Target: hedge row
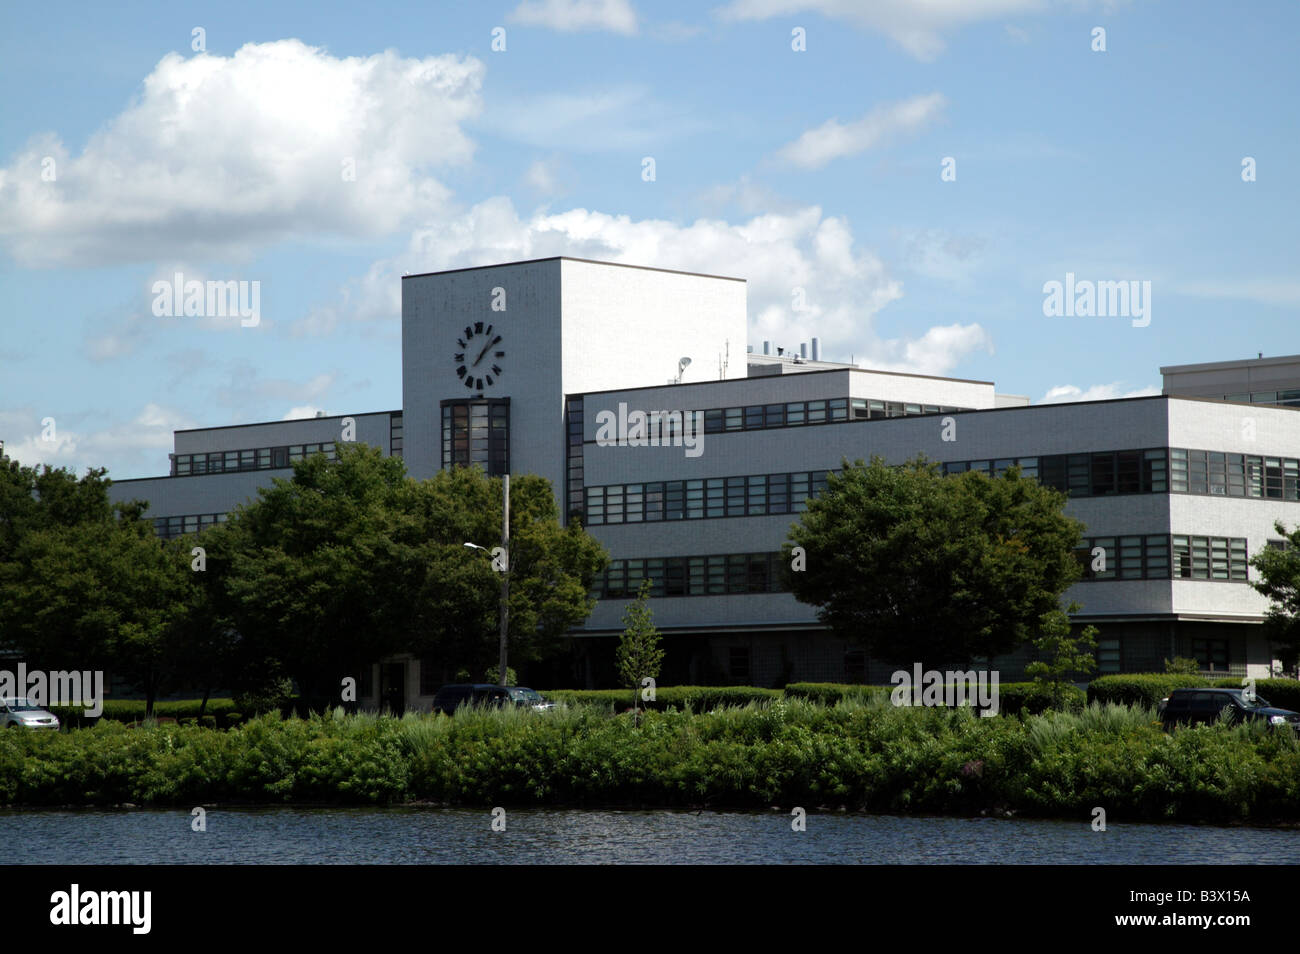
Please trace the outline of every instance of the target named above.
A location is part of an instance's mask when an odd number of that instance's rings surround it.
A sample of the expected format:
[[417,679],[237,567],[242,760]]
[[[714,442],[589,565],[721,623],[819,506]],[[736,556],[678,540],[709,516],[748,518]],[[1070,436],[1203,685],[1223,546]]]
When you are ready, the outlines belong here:
[[[146,717],[146,700],[120,699],[103,700],[100,720],[130,723],[143,721]],[[215,727],[226,728],[243,722],[243,715],[235,709],[233,700],[229,698],[211,698],[203,712],[203,723]],[[182,722],[188,720],[199,721],[201,699],[156,701],[154,705],[154,719],[172,719]],[[49,711],[57,715],[63,725],[81,727],[94,724],[98,720],[84,715],[84,706],[48,706]]]
[[[1000,714],[1037,713],[1056,708],[1073,712],[1083,707],[1085,700],[1085,692],[1071,685],[1062,686],[1062,697],[1058,706],[1050,688],[1034,682],[1000,683],[998,687]],[[794,683],[787,685],[785,692],[788,697],[803,699],[825,705],[833,705],[844,699],[865,700],[871,698],[888,699],[894,687],[824,683]]]
[[[657,688],[654,701],[637,701],[640,708],[662,711],[672,707],[693,712],[702,712],[725,706],[743,706],[753,702],[763,703],[782,698],[782,690],[745,686],[669,686]],[[633,702],[633,691],[629,689],[606,690],[551,690],[543,692],[544,697],[571,705],[593,705],[606,707],[616,712],[631,710]]]
[[638,721],[589,706],[538,713],[523,710],[461,711],[454,718],[349,716],[286,720],[265,716],[225,733],[169,724],[134,730],[106,721],[84,732],[0,732],[0,805],[137,804],[192,806],[218,802],[383,804],[420,801],[465,805],[649,805],[753,808],[843,806],[863,811],[939,814],[1013,813],[1070,818],[1082,828],[1103,805],[1111,822],[1145,820],[1224,822],[1300,821],[1300,745],[1293,733],[1271,731],[1263,725],[1199,726],[1164,733],[1147,707],[1096,706],[1082,712],[1000,719],[976,718],[966,709],[824,706],[793,699],[760,708],[723,708],[710,713],[650,712]]

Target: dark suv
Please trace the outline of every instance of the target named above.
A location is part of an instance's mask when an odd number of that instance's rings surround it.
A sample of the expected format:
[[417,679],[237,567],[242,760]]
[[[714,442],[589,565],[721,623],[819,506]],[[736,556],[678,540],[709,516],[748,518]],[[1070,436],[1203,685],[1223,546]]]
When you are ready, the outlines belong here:
[[1272,727],[1289,726],[1292,730],[1300,731],[1300,713],[1273,707],[1259,695],[1251,697],[1242,689],[1221,688],[1188,688],[1175,690],[1163,701],[1161,715],[1163,724],[1166,729],[1179,725],[1213,724],[1224,709],[1228,710],[1229,720],[1234,724],[1249,720],[1265,721]]
[[461,705],[503,707],[508,704],[536,709],[553,709],[555,704],[547,700],[534,690],[519,686],[503,687],[498,685],[480,683],[476,684],[452,684],[441,687],[435,695],[432,706],[432,711],[450,715]]

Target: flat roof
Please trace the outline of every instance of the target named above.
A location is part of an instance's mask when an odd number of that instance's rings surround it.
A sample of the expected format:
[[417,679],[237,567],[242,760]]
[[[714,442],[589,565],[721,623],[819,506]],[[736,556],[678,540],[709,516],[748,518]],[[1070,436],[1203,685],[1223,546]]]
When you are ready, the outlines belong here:
[[594,395],[671,388],[682,388],[721,384],[737,384],[747,382],[795,381],[819,374],[864,373],[931,380],[994,386],[994,382],[970,379],[964,379],[900,372],[882,371],[845,365],[838,367],[805,371],[787,375],[758,375],[748,377],[689,382],[677,384],[647,385],[622,388],[576,392],[572,394]]
[[1261,358],[1232,360],[1179,365],[1163,366],[1159,369],[1161,374],[1216,370],[1249,367],[1265,367],[1279,365],[1300,363],[1300,355],[1287,355]]
[[173,430],[173,434],[188,433],[226,429],[244,428],[282,424],[289,424],[309,421],[338,420],[347,417],[359,417],[383,414],[402,414],[401,408],[387,411],[356,412],[307,418],[295,418],[237,424],[190,428]]
[[535,259],[510,262],[502,262],[479,266],[473,266],[404,275],[403,280],[407,278],[424,277],[523,265],[565,260],[598,265],[645,270],[747,283],[747,279],[741,278],[657,267],[588,259],[562,255]]

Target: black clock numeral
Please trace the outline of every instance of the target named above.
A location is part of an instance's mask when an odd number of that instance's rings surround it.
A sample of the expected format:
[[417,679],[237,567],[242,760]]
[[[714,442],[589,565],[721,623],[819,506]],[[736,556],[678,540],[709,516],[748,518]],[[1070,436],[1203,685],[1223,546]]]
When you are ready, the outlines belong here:
[[474,323],[474,333],[479,334],[483,332],[483,321],[479,321]]
[[498,375],[502,374],[502,370],[498,365],[493,365],[491,370],[493,374]]
[[484,386],[482,378],[477,378],[477,387],[481,390]]
[[474,388],[474,380],[473,376],[467,376],[464,378],[464,382],[467,388],[472,389]]
[[493,357],[500,358],[505,358],[505,351],[496,351]]
[[489,386],[493,384],[495,379],[490,375],[486,375],[486,381]]
[[464,353],[456,353],[453,357],[454,362],[463,363],[465,359]]

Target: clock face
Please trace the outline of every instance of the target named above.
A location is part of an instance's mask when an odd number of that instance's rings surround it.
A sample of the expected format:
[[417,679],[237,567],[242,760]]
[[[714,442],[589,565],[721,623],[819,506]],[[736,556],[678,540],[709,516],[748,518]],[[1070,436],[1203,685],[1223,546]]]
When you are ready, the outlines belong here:
[[453,356],[457,375],[469,390],[482,390],[486,385],[491,386],[502,373],[502,364],[505,354],[502,345],[503,335],[493,330],[493,325],[479,321],[464,328],[461,336],[457,340],[457,350]]

